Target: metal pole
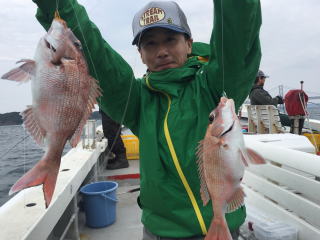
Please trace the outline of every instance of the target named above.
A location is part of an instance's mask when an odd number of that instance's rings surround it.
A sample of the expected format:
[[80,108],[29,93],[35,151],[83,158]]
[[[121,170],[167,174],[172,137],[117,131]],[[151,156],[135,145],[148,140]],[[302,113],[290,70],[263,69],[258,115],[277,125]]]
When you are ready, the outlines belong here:
[[73,202],[73,213],[70,218],[64,231],[59,239],[60,240],[64,240],[69,232],[69,230],[72,224],[73,224],[73,231],[72,239],[76,240],[80,240],[79,228],[78,223],[78,212],[79,210],[77,204],[77,193],[72,200]]
[[[279,96],[281,96],[283,98],[284,97],[283,86],[284,85],[280,85],[278,86],[279,88]],[[281,106],[282,110],[282,112],[285,113],[285,109],[284,104],[281,104],[282,108]]]
[[91,148],[93,149],[96,148],[96,121],[94,120],[92,120],[91,128],[92,134],[92,144]]

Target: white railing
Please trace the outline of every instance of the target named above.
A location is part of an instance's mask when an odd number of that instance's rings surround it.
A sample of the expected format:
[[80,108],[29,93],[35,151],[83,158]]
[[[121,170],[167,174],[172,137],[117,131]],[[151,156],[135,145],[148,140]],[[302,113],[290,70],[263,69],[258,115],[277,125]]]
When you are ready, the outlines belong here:
[[[105,149],[108,141],[104,139],[99,142],[94,142],[95,148],[82,149],[82,142],[79,143],[76,148],[70,150],[62,159],[60,169],[57,180],[55,189],[52,200],[48,208],[46,210],[43,196],[42,185],[22,190],[10,200],[0,207],[0,239],[17,240],[25,239],[32,240],[40,240],[47,239],[72,200],[74,207],[73,214],[70,218],[60,239],[64,237],[69,227],[73,224],[77,226],[78,222],[77,215],[77,203],[76,198],[79,188],[97,162],[100,155]],[[89,142],[91,147],[93,142],[84,139],[84,141]],[[80,234],[76,234],[78,238]]]
[[246,169],[245,175],[243,181],[243,186],[247,196],[245,201],[248,206],[257,209],[262,213],[272,219],[290,224],[298,230],[298,240],[309,240],[320,239],[320,181],[318,181],[320,174],[320,156],[295,150],[285,148],[270,144],[251,140],[248,135],[245,139],[246,145],[253,149],[264,157],[269,162],[264,165],[252,165]]
[[[320,120],[312,119],[306,119],[304,123],[304,127],[308,129],[311,128],[313,130],[320,131]],[[247,105],[249,104],[243,104],[241,110],[241,116],[245,118],[248,118]]]
[[305,120],[304,127],[306,128],[310,128],[314,130],[316,130],[320,132],[320,120],[311,119],[308,121],[309,120]]

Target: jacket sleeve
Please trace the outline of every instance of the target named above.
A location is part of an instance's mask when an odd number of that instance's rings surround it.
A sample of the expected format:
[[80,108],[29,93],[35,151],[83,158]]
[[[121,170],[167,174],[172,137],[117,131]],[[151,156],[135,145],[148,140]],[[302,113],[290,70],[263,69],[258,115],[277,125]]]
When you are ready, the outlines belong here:
[[[88,66],[89,66],[90,75],[97,79],[103,92],[103,96],[98,101],[101,109],[118,122],[124,123],[127,127],[134,128],[137,126],[135,118],[138,114],[139,108],[140,90],[139,83],[135,78],[132,69],[124,59],[116,52],[115,52],[103,38],[99,30],[93,22],[91,22],[84,7],[75,0],[60,0],[58,8],[59,14],[67,23],[68,26],[82,43]],[[56,1],[32,0],[38,5],[38,9],[36,17],[47,31],[54,17],[54,13],[57,8]]]
[[273,105],[277,106],[278,102],[278,97],[272,98],[268,92],[262,89],[256,89],[252,91],[250,95],[250,101],[252,105]]
[[236,104],[237,110],[246,98],[252,86],[258,70],[261,58],[261,52],[260,47],[259,34],[261,23],[261,12],[259,0],[214,0],[214,25],[210,43],[211,50],[209,62],[206,67],[208,86],[212,92],[213,96],[220,96],[224,90],[228,97],[234,99]]

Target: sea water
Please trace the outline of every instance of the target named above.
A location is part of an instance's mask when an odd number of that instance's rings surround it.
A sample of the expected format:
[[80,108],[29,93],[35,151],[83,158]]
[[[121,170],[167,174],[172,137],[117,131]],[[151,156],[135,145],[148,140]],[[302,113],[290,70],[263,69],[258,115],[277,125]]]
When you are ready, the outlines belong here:
[[[11,125],[9,126],[0,126],[0,194],[0,206],[4,204],[12,196],[8,196],[9,191],[12,185],[25,173],[35,165],[35,163],[41,159],[45,151],[38,145],[34,141],[28,134],[24,128],[20,125]],[[67,144],[63,152],[66,153],[71,147]]]

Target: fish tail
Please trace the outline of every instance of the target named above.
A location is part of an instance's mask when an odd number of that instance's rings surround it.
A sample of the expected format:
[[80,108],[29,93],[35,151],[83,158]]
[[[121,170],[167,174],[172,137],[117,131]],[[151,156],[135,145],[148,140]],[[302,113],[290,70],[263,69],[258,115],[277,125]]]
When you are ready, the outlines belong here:
[[55,187],[58,173],[60,165],[60,161],[49,161],[42,159],[30,170],[19,179],[10,189],[9,194],[10,195],[19,191],[30,187],[37,186],[43,184],[43,191],[45,200],[46,208],[48,207],[51,201]]
[[208,233],[205,238],[205,240],[232,240],[232,237],[228,228],[228,226],[224,217],[217,218],[219,217],[214,217],[214,218],[208,231]]

